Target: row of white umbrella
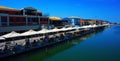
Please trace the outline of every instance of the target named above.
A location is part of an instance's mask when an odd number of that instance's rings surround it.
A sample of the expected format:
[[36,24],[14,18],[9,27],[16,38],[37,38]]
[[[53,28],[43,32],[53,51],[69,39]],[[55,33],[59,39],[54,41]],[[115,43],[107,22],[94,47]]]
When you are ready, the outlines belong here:
[[30,30],[23,33],[18,33],[14,31],[11,32],[7,34],[1,36],[0,39],[0,40],[4,40],[6,38],[11,38],[15,37],[26,36],[38,34],[42,34],[54,32],[65,31],[75,29],[73,28],[67,28],[69,29],[65,28],[60,29],[54,28],[56,29],[49,30],[45,29],[38,31]]
[[30,30],[23,33],[18,33],[14,31],[12,31],[12,32],[1,36],[0,39],[0,40],[4,40],[6,38],[10,38],[24,36],[28,36],[38,34],[42,34],[54,32],[64,31],[76,29],[86,28],[97,27],[96,25],[93,26],[89,25],[89,26],[75,27],[63,28],[59,29],[55,28],[51,30],[43,29],[39,31]]

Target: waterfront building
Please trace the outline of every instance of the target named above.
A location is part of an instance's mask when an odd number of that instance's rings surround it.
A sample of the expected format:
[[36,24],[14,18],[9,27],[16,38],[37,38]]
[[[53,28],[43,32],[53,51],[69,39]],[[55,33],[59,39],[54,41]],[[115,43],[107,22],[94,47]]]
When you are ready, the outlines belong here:
[[96,23],[96,25],[102,25],[102,20],[97,20]]
[[96,24],[96,20],[88,19],[84,19],[87,21],[87,25],[95,25]]
[[76,16],[72,16],[68,18],[72,19],[71,20],[72,26],[80,26],[80,21],[79,23],[80,18]]
[[110,22],[108,21],[102,21],[102,24],[110,24]]
[[51,28],[58,27],[64,26],[62,24],[62,19],[60,17],[52,16],[50,17],[49,18]]
[[69,18],[63,18],[62,20],[62,24],[65,26],[71,26],[72,24],[71,19]]
[[47,26],[49,21],[48,22],[48,17],[47,16],[43,16],[42,13],[43,12],[41,12],[36,9],[32,7],[27,7],[17,10],[19,9],[10,8],[2,6],[0,6],[0,34],[3,34],[7,32],[15,31],[20,32],[32,29],[34,30],[38,30],[41,29],[41,26]]
[[88,24],[88,22],[86,20],[82,19],[80,19],[80,26],[84,26]]

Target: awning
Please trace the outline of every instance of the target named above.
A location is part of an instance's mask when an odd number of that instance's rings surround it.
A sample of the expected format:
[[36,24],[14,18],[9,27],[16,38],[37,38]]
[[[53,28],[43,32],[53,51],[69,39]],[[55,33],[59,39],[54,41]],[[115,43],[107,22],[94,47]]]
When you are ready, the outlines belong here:
[[3,6],[0,6],[0,10],[16,10],[16,9]]
[[58,17],[52,16],[48,18],[51,20],[56,21],[61,21],[62,19]]

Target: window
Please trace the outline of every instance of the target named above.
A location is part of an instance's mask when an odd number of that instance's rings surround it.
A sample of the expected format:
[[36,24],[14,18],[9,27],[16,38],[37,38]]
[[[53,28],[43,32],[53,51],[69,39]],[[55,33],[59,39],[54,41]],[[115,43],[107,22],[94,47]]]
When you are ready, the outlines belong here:
[[7,22],[7,17],[5,16],[1,16],[1,22]]
[[5,16],[1,16],[1,22],[2,26],[7,26],[7,17]]

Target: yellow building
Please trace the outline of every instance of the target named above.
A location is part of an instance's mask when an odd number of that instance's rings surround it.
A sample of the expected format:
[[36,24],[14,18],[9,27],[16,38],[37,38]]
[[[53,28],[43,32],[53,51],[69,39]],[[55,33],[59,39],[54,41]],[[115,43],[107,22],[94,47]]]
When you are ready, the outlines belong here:
[[87,20],[87,21],[89,25],[93,25],[96,24],[96,20]]
[[49,16],[50,24],[56,26],[61,26],[62,24],[62,19],[59,17],[51,16],[50,18]]

